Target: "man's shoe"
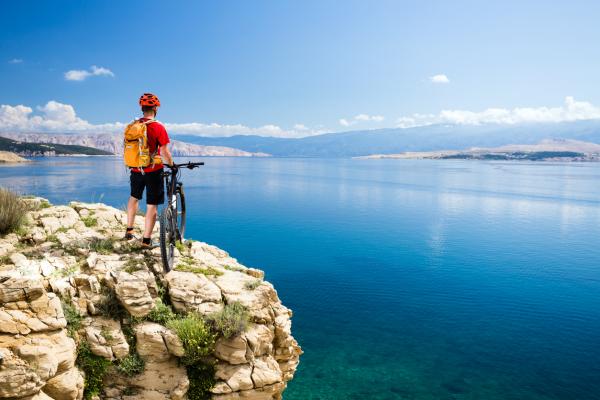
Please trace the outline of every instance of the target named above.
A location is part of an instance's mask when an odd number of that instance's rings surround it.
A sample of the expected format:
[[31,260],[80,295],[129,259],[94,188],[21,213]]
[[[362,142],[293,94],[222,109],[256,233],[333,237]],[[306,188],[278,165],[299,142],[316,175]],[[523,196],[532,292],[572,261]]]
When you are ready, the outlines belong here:
[[127,228],[123,239],[126,240],[130,240],[134,239],[134,237],[133,232],[134,228]]
[[156,246],[152,243],[151,238],[144,238],[142,239],[141,248],[144,249],[151,249],[155,247]]

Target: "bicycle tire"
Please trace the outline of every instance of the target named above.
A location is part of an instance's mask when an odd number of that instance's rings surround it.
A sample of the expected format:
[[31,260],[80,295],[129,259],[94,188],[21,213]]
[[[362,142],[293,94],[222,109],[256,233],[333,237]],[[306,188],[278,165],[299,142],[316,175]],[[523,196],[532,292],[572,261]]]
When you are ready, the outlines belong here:
[[160,234],[160,245],[161,257],[165,274],[171,271],[173,267],[175,251],[175,228],[173,225],[172,208],[168,206],[162,210],[159,220],[160,228],[159,230]]
[[178,240],[183,243],[184,239],[185,230],[186,224],[186,212],[185,197],[183,189],[183,186],[180,186],[177,192],[178,196],[177,201],[177,214],[176,218],[177,226],[176,224],[178,235]]

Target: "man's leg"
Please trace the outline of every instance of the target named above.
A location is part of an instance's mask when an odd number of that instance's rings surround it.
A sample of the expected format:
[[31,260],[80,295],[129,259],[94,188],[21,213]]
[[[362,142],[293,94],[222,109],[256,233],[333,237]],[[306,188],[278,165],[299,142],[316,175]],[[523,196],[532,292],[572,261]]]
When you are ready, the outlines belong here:
[[130,196],[127,207],[127,227],[130,228],[134,227],[135,221],[135,217],[138,210],[139,202],[137,198]]
[[152,233],[157,217],[157,211],[158,205],[153,205],[147,204],[145,219],[145,227],[144,231],[143,238],[151,238]]

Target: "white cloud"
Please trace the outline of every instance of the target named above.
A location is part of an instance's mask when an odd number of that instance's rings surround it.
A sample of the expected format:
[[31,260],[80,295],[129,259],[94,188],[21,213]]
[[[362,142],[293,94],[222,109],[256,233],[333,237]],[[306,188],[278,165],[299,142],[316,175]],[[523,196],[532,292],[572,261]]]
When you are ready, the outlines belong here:
[[90,77],[95,76],[109,76],[114,77],[114,73],[110,70],[106,68],[93,65],[89,70],[70,70],[65,72],[64,76],[66,80],[73,81],[82,81]]
[[444,74],[437,74],[435,75],[434,75],[429,78],[430,82],[437,84],[446,84],[450,82],[449,78]]
[[23,59],[15,58],[12,59],[7,62],[10,64],[19,64],[23,63]]
[[[127,123],[118,122],[99,124],[93,124],[77,116],[73,106],[55,101],[50,101],[45,105],[36,108],[37,113],[30,107],[22,105],[0,105],[0,132],[46,132],[69,133],[121,133]],[[273,124],[269,124],[258,127],[250,127],[240,124],[226,124],[194,122],[190,123],[164,123],[168,131],[175,134],[187,134],[209,136],[254,135],[282,137],[304,137],[327,132],[321,128],[313,129],[301,124],[297,124],[291,129],[284,129]]]
[[465,110],[443,110],[438,114],[416,114],[399,118],[396,122],[398,127],[404,128],[437,124],[475,125],[488,124],[505,124],[512,125],[524,123],[553,123],[575,121],[579,120],[600,119],[600,107],[584,101],[577,101],[571,96],[566,96],[563,106],[555,107],[540,107],[534,108],[530,107],[509,109],[503,108],[490,108],[477,112]]
[[32,108],[22,105],[13,106],[7,105],[0,105],[0,131],[31,132],[63,132],[67,133],[72,132],[110,132],[123,129],[124,124],[116,122],[104,124],[94,125],[76,116],[74,108],[70,105],[61,103],[54,101],[49,101],[45,106],[37,107],[39,114],[35,115]]
[[343,118],[338,121],[341,126],[348,127],[354,125],[360,122],[382,122],[385,118],[380,115],[359,114],[350,119]]

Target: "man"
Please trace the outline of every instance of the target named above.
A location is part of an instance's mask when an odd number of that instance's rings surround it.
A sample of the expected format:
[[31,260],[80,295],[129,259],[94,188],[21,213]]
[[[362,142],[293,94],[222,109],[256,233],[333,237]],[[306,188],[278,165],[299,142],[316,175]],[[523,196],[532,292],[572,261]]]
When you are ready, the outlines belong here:
[[[134,223],[139,203],[146,189],[146,204],[145,225],[142,240],[142,247],[151,248],[151,235],[156,222],[158,205],[164,203],[163,163],[159,162],[143,168],[143,173],[137,168],[131,168],[130,179],[130,196],[127,208],[127,228],[125,236],[126,240],[133,239]],[[139,103],[144,116],[139,120],[146,123],[148,146],[151,154],[155,152],[159,155],[163,162],[169,165],[173,164],[172,157],[167,145],[170,141],[165,127],[159,122],[154,120],[157,114],[157,108],[161,105],[158,97],[150,93],[145,93],[140,98]]]

